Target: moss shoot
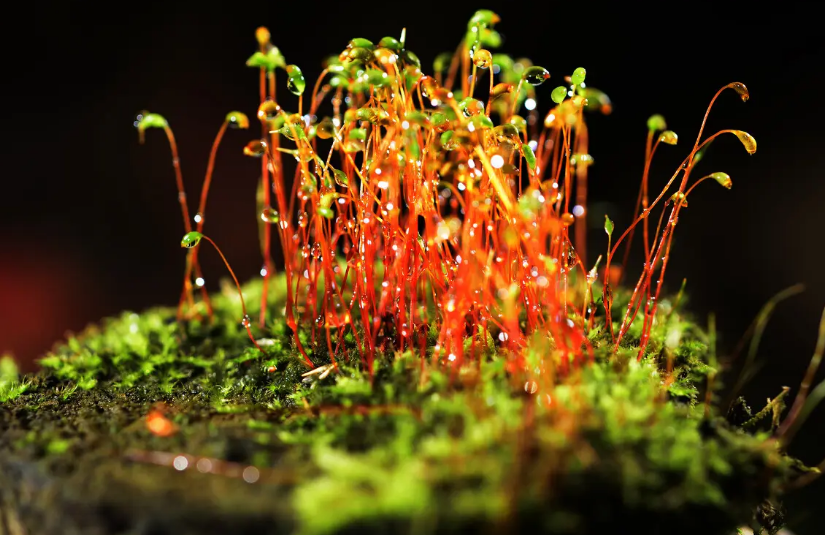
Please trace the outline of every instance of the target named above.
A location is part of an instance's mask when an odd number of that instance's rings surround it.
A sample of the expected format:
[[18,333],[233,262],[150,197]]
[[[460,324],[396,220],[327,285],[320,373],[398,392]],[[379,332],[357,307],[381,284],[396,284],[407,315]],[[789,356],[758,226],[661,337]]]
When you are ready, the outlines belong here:
[[[3,360],[1,428],[3,514],[7,526],[23,525],[33,533],[386,533],[500,532],[529,527],[553,533],[584,534],[616,529],[637,533],[657,533],[665,525],[670,533],[733,533],[737,526],[760,523],[754,513],[776,498],[778,489],[799,470],[770,438],[770,418],[755,426],[718,415],[715,406],[702,403],[710,368],[707,334],[665,299],[652,343],[662,358],[636,359],[633,339],[614,356],[605,333],[593,332],[594,362],[559,381],[552,394],[506,370],[493,339],[480,340],[485,358],[454,373],[421,362],[411,353],[382,353],[371,378],[360,365],[341,364],[337,374],[310,374],[278,314],[278,295],[273,295],[271,338],[259,339],[263,353],[249,347],[237,318],[241,306],[236,292],[230,287],[213,298],[215,322],[177,322],[172,308],[122,314],[69,339],[42,360],[43,371],[21,379]],[[324,345],[307,342],[311,357],[322,367],[330,361]],[[249,283],[243,291],[250,299],[260,295],[261,283]],[[540,363],[541,341],[536,340],[534,357]]]

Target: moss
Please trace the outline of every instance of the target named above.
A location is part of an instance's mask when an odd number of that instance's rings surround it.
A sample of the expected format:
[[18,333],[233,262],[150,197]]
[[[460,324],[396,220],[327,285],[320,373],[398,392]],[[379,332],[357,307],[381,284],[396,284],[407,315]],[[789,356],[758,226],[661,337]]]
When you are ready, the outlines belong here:
[[[238,294],[228,291],[215,297],[215,323],[192,321],[179,326],[171,309],[158,308],[141,314],[124,313],[69,339],[42,360],[43,371],[21,379],[7,359],[0,365],[0,434],[2,503],[7,525],[17,522],[33,533],[129,532],[146,533],[232,533],[500,532],[528,526],[556,533],[579,534],[610,530],[643,533],[726,533],[765,515],[781,484],[796,470],[763,430],[741,428],[746,419],[728,421],[698,403],[709,373],[707,336],[689,319],[663,302],[646,358],[637,362],[633,336],[614,356],[608,335],[591,333],[595,362],[546,386],[508,374],[489,335],[481,339],[489,351],[484,361],[453,374],[420,362],[418,354],[381,354],[371,378],[354,359],[327,376],[301,377],[306,370],[278,313],[280,296],[275,295],[262,354],[251,349],[240,324]],[[146,417],[160,401],[177,432],[164,438],[149,431]],[[307,332],[308,346],[316,363],[329,363],[324,343],[313,346]],[[221,465],[220,473],[200,473],[197,462],[204,458]],[[253,282],[244,288],[248,301],[257,302],[261,286]],[[247,484],[243,469],[254,465],[260,478]],[[177,455],[185,455],[187,466],[182,472],[173,467]],[[675,380],[668,381],[667,362],[673,366]]]

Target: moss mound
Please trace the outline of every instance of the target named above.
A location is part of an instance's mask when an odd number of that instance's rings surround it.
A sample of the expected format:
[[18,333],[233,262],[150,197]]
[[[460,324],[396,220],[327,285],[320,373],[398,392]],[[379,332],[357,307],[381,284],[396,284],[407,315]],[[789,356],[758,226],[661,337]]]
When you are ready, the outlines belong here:
[[[591,332],[595,361],[547,386],[507,372],[491,337],[474,341],[487,347],[486,359],[451,373],[416,354],[384,352],[371,378],[359,364],[354,340],[348,339],[350,359],[331,372],[308,375],[274,306],[262,354],[251,348],[240,323],[238,295],[228,291],[215,297],[216,322],[178,324],[170,308],[123,314],[68,340],[43,359],[41,373],[20,378],[6,365],[0,390],[0,490],[3,528],[10,533],[303,533],[472,533],[529,531],[575,534],[615,531],[639,533],[731,533],[742,524],[780,525],[769,501],[793,470],[793,461],[781,455],[766,431],[750,424],[747,432],[700,401],[709,367],[707,335],[664,300],[646,359],[637,362],[633,331],[616,356],[605,333]],[[302,333],[316,363],[329,364],[325,341],[314,345],[309,332]],[[261,288],[253,282],[244,289],[253,303]]]

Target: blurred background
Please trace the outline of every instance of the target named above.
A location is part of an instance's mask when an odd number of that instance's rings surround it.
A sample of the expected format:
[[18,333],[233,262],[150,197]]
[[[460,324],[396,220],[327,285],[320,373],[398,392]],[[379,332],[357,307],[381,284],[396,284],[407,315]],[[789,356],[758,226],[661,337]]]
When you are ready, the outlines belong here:
[[[786,384],[796,391],[813,350],[825,296],[822,229],[825,222],[825,112],[821,99],[825,43],[806,4],[784,2],[763,10],[740,2],[675,2],[604,8],[589,3],[441,3],[436,7],[416,5],[347,4],[333,10],[306,2],[234,3],[121,3],[112,11],[81,3],[33,3],[8,19],[2,39],[6,117],[2,134],[2,189],[0,193],[0,352],[11,352],[28,371],[57,339],[105,316],[177,301],[185,257],[179,246],[182,229],[168,145],[161,131],[147,131],[147,143],[141,147],[131,121],[143,108],[165,115],[176,134],[192,213],[199,192],[211,143],[226,113],[236,108],[253,116],[257,101],[257,72],[243,63],[256,50],[255,27],[266,24],[288,62],[298,64],[313,84],[325,56],[341,51],[353,36],[376,40],[407,28],[407,44],[420,58],[427,73],[436,54],[455,49],[474,10],[491,7],[501,15],[502,50],[516,57],[527,56],[554,76],[538,90],[540,111],[549,108],[549,91],[578,65],[587,68],[587,83],[605,91],[614,103],[612,116],[591,116],[591,257],[603,251],[603,214],[608,212],[620,231],[630,222],[643,165],[647,117],[661,112],[682,140],[676,147],[662,146],[652,167],[651,190],[663,185],[690,149],[711,96],[726,83],[740,80],[750,88],[751,100],[744,105],[732,91],[722,95],[710,117],[707,133],[728,127],[749,131],[759,142],[758,154],[749,157],[733,136],[719,138],[696,172],[726,171],[734,180],[731,192],[710,183],[696,191],[681,218],[667,275],[668,287],[674,292],[686,276],[691,309],[700,319],[715,312],[722,348],[732,348],[765,302],[783,288],[802,282],[807,291],[779,305],[760,346],[761,371],[745,390],[750,403],[760,407]],[[240,149],[257,134],[253,131],[228,131],[218,156],[205,231],[221,245],[241,280],[255,276],[261,266],[256,237],[255,191],[260,161],[243,156]],[[790,498],[792,526],[797,533],[818,533],[812,506],[825,495],[825,481],[819,481]],[[825,407],[820,407],[799,435],[792,451],[813,465],[825,457],[825,442],[817,440],[825,423]],[[210,290],[225,273],[214,254],[201,255]],[[296,107],[281,87],[282,106]]]

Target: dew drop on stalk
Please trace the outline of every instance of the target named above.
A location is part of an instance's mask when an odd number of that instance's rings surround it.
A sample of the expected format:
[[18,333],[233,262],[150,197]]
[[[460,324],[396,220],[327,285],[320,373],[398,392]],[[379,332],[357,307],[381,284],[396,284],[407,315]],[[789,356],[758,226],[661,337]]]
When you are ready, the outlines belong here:
[[257,114],[258,119],[261,120],[271,121],[275,119],[280,111],[280,107],[274,101],[270,100],[266,100],[261,103],[258,109]]
[[287,89],[294,94],[299,96],[302,95],[306,87],[306,82],[300,68],[296,65],[289,65],[286,67],[287,77]]
[[265,207],[261,212],[260,216],[262,221],[267,223],[274,224],[279,223],[280,219],[279,212],[271,207]]
[[298,218],[298,223],[299,227],[304,228],[306,228],[308,224],[308,217],[307,213],[302,211],[299,215]]
[[266,151],[267,145],[265,141],[261,140],[252,140],[244,147],[243,152],[245,155],[255,157],[260,157],[267,152]]
[[244,315],[242,319],[241,324],[243,327],[248,328],[252,325],[252,321],[248,314]]
[[492,54],[488,50],[484,49],[480,49],[475,52],[473,58],[473,62],[475,66],[481,69],[488,69],[492,63]]
[[574,215],[568,212],[564,212],[561,216],[560,220],[563,226],[568,226],[572,225],[575,221],[575,219]]
[[193,218],[193,219],[195,223],[201,223],[204,221],[204,217],[202,213],[201,212],[197,212]]

